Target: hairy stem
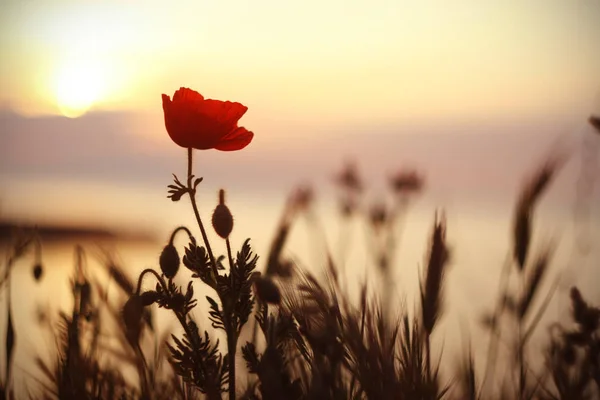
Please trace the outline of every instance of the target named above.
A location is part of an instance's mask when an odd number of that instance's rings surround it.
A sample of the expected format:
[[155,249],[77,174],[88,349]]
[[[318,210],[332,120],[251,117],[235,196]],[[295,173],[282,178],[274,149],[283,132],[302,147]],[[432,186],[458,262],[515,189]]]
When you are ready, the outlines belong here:
[[173,231],[170,238],[169,243],[170,244],[172,245],[175,237],[178,232],[183,230],[184,231],[187,233],[189,239],[192,240],[193,238],[193,236],[191,232],[188,228],[184,226],[180,226],[174,230]]
[[194,213],[198,224],[208,253],[210,258],[213,269],[212,270],[213,275],[216,274],[217,266],[205,229],[200,217],[195,197],[195,191],[192,185],[192,169],[193,149],[188,147],[188,163],[187,184],[188,192],[191,202]]
[[[195,197],[195,189],[192,185],[193,174],[192,173],[193,149],[188,147],[187,156],[188,154],[187,173],[187,186],[188,192],[194,213],[206,248],[212,265],[211,272],[214,282],[217,283],[217,264],[205,229],[200,216]],[[230,382],[229,386],[230,398],[235,400],[235,364],[233,361],[235,357],[235,349],[236,341],[232,343],[233,329],[233,319],[228,315],[227,332],[228,346],[230,354],[233,352],[229,368],[229,378]],[[176,313],[180,323],[184,328],[188,337],[192,338],[185,316],[178,313]],[[228,241],[228,250],[230,253],[229,243]],[[220,298],[220,293],[218,293]],[[230,260],[231,263],[231,255]]]
[[237,337],[233,331],[233,323],[231,323],[230,328],[231,332],[228,332],[227,336],[229,353],[229,365],[228,363],[229,371],[229,400],[236,400],[236,373],[235,362],[237,342]]
[[233,290],[234,280],[234,265],[231,248],[229,239],[227,237],[226,241],[226,245],[228,254],[228,258],[230,267],[230,276],[232,288]]
[[235,361],[238,336],[237,324],[234,313],[234,306],[237,302],[235,291],[234,265],[229,238],[226,239],[226,244],[230,269],[231,291],[234,301],[231,302],[231,309],[228,313],[228,323],[226,332],[227,336],[229,358],[229,362],[228,366],[229,370],[229,400],[235,400],[236,396],[236,374]]
[[149,268],[147,268],[140,273],[135,294],[139,294],[141,290],[141,286],[143,279],[144,275],[145,275],[149,273],[155,276],[157,280],[165,292],[168,292],[168,289],[164,282],[163,278],[153,269]]

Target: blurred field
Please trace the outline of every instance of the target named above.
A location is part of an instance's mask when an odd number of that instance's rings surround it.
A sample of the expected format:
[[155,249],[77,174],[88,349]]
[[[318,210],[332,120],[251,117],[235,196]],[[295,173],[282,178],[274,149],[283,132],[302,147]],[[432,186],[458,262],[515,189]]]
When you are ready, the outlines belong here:
[[[360,205],[366,210],[387,198],[389,176],[394,167],[414,166],[424,171],[425,189],[411,204],[403,221],[396,258],[388,282],[393,291],[392,303],[413,311],[418,305],[418,292],[434,211],[443,209],[446,213],[451,260],[445,283],[443,318],[433,339],[434,349],[444,349],[444,358],[455,360],[464,352],[465,339],[471,341],[477,365],[484,365],[486,340],[479,322],[496,300],[502,262],[510,251],[514,200],[528,175],[515,173],[516,166],[534,166],[553,149],[566,149],[529,133],[504,135],[501,140],[491,135],[462,133],[455,136],[420,136],[391,137],[382,133],[371,137],[356,160],[369,188]],[[143,268],[156,267],[161,247],[174,227],[193,220],[185,200],[174,204],[166,199],[166,184],[136,168],[130,176],[117,174],[113,185],[100,157],[96,163],[73,159],[74,173],[67,169],[69,153],[57,164],[51,159],[34,168],[26,163],[19,167],[8,159],[9,168],[3,168],[3,214],[11,220],[32,223],[39,219],[52,228],[42,229],[44,277],[40,283],[33,280],[31,255],[14,265],[11,279],[15,331],[20,332],[14,357],[14,388],[23,387],[31,377],[34,357],[53,353],[54,345],[42,321],[51,321],[62,310],[72,307],[72,297],[67,283],[73,267],[75,244],[82,245],[88,255],[87,270],[101,282],[107,278],[102,266],[110,256],[117,259],[132,280]],[[283,252],[301,268],[321,276],[327,263],[327,248],[338,261],[345,260],[339,271],[349,297],[358,299],[362,282],[368,282],[374,292],[381,286],[370,250],[368,219],[345,221],[340,215],[333,176],[340,168],[324,169],[345,149],[356,148],[364,136],[357,135],[338,149],[299,149],[284,160],[276,152],[250,155],[230,162],[251,168],[218,168],[219,157],[207,153],[206,160],[201,158],[197,167],[207,178],[199,193],[201,215],[209,216],[216,203],[217,182],[228,188],[228,204],[235,217],[235,228],[231,239],[236,247],[248,236],[260,257],[259,270],[265,270],[268,255],[287,193],[297,182],[316,181],[313,213],[319,220],[301,219],[296,222]],[[557,244],[545,282],[550,282],[560,274],[560,283],[535,335],[540,338],[530,344],[532,354],[542,354],[547,345],[545,325],[569,315],[568,289],[576,285],[593,305],[599,301],[597,288],[599,249],[591,244],[599,241],[598,188],[592,190],[584,203],[576,196],[577,178],[582,179],[580,145],[590,132],[584,129],[559,143],[570,143],[570,158],[536,211],[532,249],[552,240]],[[132,153],[121,160],[130,164],[151,165],[153,158]],[[442,376],[449,377],[455,372],[451,362],[442,363]],[[584,220],[577,219],[577,206],[591,206]],[[2,235],[4,254],[9,250],[8,225]],[[313,151],[330,152],[331,160],[315,157]],[[201,321],[207,308],[201,304],[195,313]],[[12,136],[15,150],[23,139]],[[397,142],[397,150],[388,147],[391,139]],[[89,231],[68,226],[91,226]],[[254,157],[260,158],[260,163],[248,163]],[[176,163],[163,158],[166,167]],[[83,181],[81,173],[94,177]],[[5,306],[1,315],[5,330]],[[158,316],[163,324],[171,320]],[[258,174],[266,170],[264,181]],[[44,165],[58,170],[46,171]],[[214,242],[217,235],[208,232]],[[384,156],[375,162],[380,151]]]

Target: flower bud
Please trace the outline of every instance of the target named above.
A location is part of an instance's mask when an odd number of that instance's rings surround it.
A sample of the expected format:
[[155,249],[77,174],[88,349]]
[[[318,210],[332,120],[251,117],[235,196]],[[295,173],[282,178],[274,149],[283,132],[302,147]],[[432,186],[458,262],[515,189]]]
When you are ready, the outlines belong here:
[[155,303],[158,299],[158,292],[154,291],[146,291],[140,295],[142,305],[145,306],[149,306]]
[[212,223],[213,227],[218,235],[224,239],[228,238],[233,228],[233,218],[231,213],[229,209],[224,202],[224,198],[225,192],[221,189],[219,193],[219,203],[215,209],[213,213],[212,219]]
[[160,256],[159,262],[162,272],[166,278],[171,279],[177,274],[179,268],[180,262],[179,254],[176,249],[172,244],[168,244],[163,250]]
[[271,279],[267,277],[257,276],[254,279],[255,288],[257,297],[262,301],[268,303],[275,304],[279,304],[281,300],[281,295],[279,289]]
[[38,281],[41,279],[43,272],[43,268],[41,264],[39,263],[37,263],[33,268],[33,275],[35,280]]
[[128,339],[133,342],[137,342],[141,332],[141,324],[144,308],[141,296],[134,294],[128,299],[123,308],[122,313],[123,322],[124,322]]

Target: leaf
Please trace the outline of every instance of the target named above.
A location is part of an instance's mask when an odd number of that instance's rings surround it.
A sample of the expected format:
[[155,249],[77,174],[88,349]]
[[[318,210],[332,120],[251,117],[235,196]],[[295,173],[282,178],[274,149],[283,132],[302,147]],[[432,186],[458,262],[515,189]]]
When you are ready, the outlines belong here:
[[217,329],[221,329],[225,330],[225,325],[222,313],[218,305],[215,300],[208,296],[206,298],[210,305],[209,318],[212,324],[213,328]]
[[225,257],[226,256],[222,255],[218,257],[216,261],[217,269],[218,270],[224,270],[226,269],[224,265]]
[[530,307],[538,292],[547,270],[551,258],[552,246],[547,246],[538,257],[533,266],[530,270],[526,278],[526,282],[518,308],[518,312],[519,318],[524,319],[529,311]]
[[168,192],[168,198],[175,202],[180,200],[182,196],[186,193],[187,193],[187,188],[178,188],[172,185],[168,186],[170,189]]
[[208,254],[204,247],[196,246],[195,241],[192,241],[187,249],[185,249],[185,254],[183,258],[183,264],[193,273],[191,277],[197,277],[212,288],[216,288],[216,283],[214,280]]
[[219,343],[217,339],[216,344],[211,344],[207,331],[204,332],[204,339],[199,333],[196,324],[192,321],[188,321],[187,331],[182,340],[173,335],[172,336],[175,346],[165,343],[171,354],[171,361],[175,371],[185,382],[194,386],[199,389],[202,393],[218,393],[224,390],[222,379],[223,358],[218,350]]
[[232,292],[235,310],[235,314],[238,320],[238,331],[246,323],[251,313],[254,303],[254,299],[252,295],[252,281],[250,277],[256,267],[258,256],[252,253],[249,238],[244,243],[241,250],[237,254],[233,270],[231,273],[233,277],[232,282],[233,283]]
[[168,193],[169,193],[167,197],[171,199],[173,201],[179,201],[180,199],[184,194],[189,192],[189,188],[182,183],[181,182],[177,177],[177,176],[173,174],[174,180],[174,184],[172,185],[168,185]]
[[214,308],[218,310],[218,305],[215,300],[208,296],[206,296],[207,301],[210,303],[211,308]]
[[246,362],[247,368],[249,373],[253,373],[254,374],[258,373],[259,363],[260,363],[260,359],[255,347],[254,343],[248,342],[242,348],[243,357]]

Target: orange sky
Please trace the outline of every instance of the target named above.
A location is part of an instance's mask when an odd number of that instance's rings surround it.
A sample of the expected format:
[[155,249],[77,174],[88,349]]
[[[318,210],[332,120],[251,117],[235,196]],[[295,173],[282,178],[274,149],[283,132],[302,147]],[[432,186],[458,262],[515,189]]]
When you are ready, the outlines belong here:
[[0,18],[0,88],[0,104],[26,114],[61,113],[76,116],[90,107],[97,109],[160,110],[160,92],[171,93],[182,84],[201,91],[209,97],[234,99],[250,106],[256,118],[278,118],[315,122],[391,120],[410,118],[558,113],[588,113],[600,91],[600,24],[600,5],[599,1],[493,2],[462,0],[451,2],[412,2],[378,0],[281,2],[276,0],[196,1],[171,3],[154,1],[78,1],[28,2],[5,0]]

